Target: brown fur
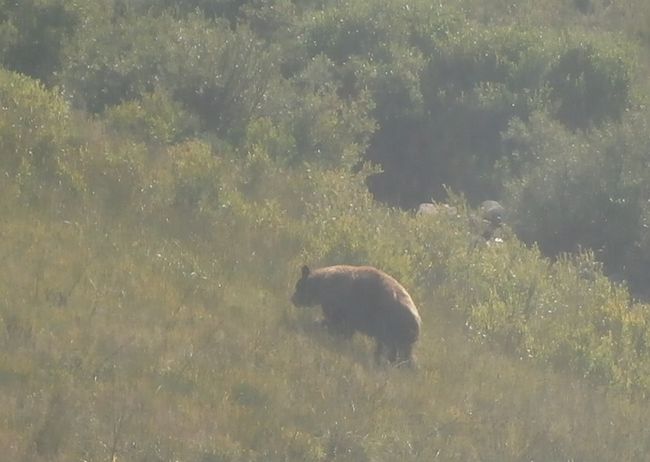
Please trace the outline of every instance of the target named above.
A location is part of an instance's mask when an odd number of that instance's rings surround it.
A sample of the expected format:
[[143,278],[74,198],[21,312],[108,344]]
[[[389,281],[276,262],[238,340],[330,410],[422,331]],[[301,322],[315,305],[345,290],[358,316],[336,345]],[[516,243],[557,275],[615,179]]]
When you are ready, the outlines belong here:
[[375,358],[379,361],[382,356],[386,356],[391,363],[412,362],[412,348],[419,336],[421,321],[418,311],[411,297],[401,284],[389,275],[375,268],[368,266],[358,266],[338,265],[318,269],[311,271],[305,265],[291,301],[297,306],[310,306],[321,305],[325,322],[331,330],[350,338],[357,330],[375,339],[377,343]]

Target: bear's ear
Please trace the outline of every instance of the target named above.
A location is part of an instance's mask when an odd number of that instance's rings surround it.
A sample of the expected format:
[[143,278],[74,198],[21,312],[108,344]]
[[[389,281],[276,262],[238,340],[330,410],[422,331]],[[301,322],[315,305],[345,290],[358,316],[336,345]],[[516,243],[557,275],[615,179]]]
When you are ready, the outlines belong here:
[[309,276],[310,272],[309,266],[305,265],[302,268],[302,278],[306,278]]

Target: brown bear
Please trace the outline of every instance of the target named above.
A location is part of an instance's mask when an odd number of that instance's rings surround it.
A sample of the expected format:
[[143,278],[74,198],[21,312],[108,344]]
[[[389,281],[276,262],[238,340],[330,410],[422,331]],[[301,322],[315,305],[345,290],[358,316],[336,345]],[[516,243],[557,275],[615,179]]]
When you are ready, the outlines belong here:
[[383,354],[393,364],[412,364],[412,349],[419,336],[421,319],[413,300],[401,284],[388,274],[369,266],[336,265],[322,268],[312,271],[305,265],[302,269],[302,276],[298,281],[291,301],[296,306],[310,306],[321,305],[325,323],[331,330],[346,337],[352,337],[356,331],[363,333],[376,340],[375,358],[379,362]]

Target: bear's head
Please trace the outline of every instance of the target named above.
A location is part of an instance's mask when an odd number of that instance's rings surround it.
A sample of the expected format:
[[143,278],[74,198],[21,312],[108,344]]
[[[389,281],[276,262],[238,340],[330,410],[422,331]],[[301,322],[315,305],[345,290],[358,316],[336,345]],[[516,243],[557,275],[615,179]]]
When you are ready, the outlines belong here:
[[302,267],[301,273],[301,277],[296,284],[294,293],[291,300],[294,306],[312,306],[318,304],[317,295],[318,291],[316,289],[314,280],[310,276],[310,270],[306,265]]

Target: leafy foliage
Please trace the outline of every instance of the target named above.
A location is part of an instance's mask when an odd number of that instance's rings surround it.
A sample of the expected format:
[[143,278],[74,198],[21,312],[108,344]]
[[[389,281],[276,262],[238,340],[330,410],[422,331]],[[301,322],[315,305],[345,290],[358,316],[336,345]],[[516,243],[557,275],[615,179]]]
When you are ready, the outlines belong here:
[[[511,206],[514,210],[515,228],[522,239],[528,242],[537,242],[541,250],[548,255],[592,249],[605,264],[608,272],[620,280],[624,277],[633,281],[635,293],[643,293],[642,284],[633,274],[644,265],[644,244],[647,192],[646,183],[647,172],[643,164],[648,151],[646,142],[638,138],[639,130],[630,131],[611,126],[606,129],[595,131],[588,137],[569,133],[561,127],[541,117],[535,117],[527,127],[514,123],[506,135],[515,153],[511,165],[516,169],[523,165],[528,169],[519,179],[510,183],[508,187]],[[639,127],[645,125],[645,117],[625,122]]]
[[48,91],[38,82],[19,74],[0,69],[0,153],[0,171],[4,177],[13,179],[12,185],[16,187],[16,193],[28,202],[39,204],[44,200],[46,205],[52,199],[64,199],[55,193],[72,192],[80,187],[75,166],[78,162],[79,151],[71,139],[72,133],[70,109],[60,95]]
[[3,0],[0,4],[0,62],[5,67],[44,80],[51,80],[52,73],[58,71],[63,55],[62,49],[66,38],[72,35],[78,20],[74,10],[62,0],[28,0],[17,2],[9,0]]
[[142,95],[142,99],[129,101],[109,108],[105,113],[107,122],[115,131],[151,144],[157,143],[168,144],[181,141],[197,133],[199,125],[198,121],[176,101],[172,99],[168,93],[162,90],[154,90],[153,92]]
[[566,50],[549,74],[549,82],[552,89],[551,95],[558,100],[557,118],[570,128],[587,128],[591,124],[599,124],[608,119],[619,119],[628,105],[630,82],[629,72],[630,66],[621,65],[624,61],[623,53],[616,50],[609,50],[603,47],[599,50],[594,49],[594,45],[589,44]]
[[141,97],[158,89],[168,92],[194,112],[201,120],[205,128],[223,133],[231,131],[245,123],[251,115],[260,110],[266,90],[273,75],[273,61],[249,32],[242,28],[235,33],[223,24],[215,25],[198,16],[191,16],[181,21],[164,14],[159,17],[128,17],[117,23],[87,24],[76,37],[69,50],[71,58],[63,71],[62,83],[80,104],[95,112],[101,112],[105,107]]

